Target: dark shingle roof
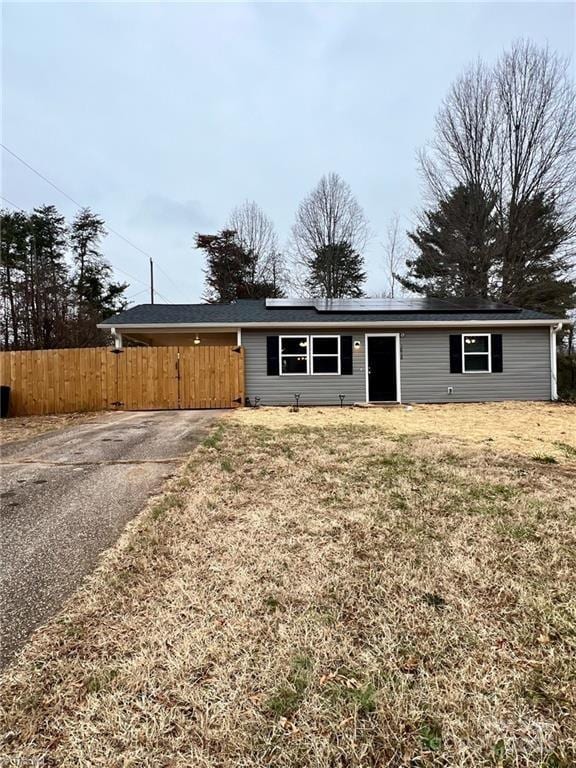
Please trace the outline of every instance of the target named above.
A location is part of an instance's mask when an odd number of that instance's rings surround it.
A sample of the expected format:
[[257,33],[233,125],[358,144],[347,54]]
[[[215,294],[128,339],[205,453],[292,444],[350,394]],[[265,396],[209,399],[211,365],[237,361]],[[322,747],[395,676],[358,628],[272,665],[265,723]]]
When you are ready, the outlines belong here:
[[382,311],[341,311],[331,312],[319,311],[312,306],[280,307],[267,307],[264,300],[241,300],[228,304],[185,304],[181,305],[147,304],[138,305],[105,320],[103,326],[141,326],[192,324],[219,324],[242,325],[254,323],[282,323],[286,324],[308,322],[312,323],[327,322],[332,323],[393,321],[404,322],[441,321],[540,320],[555,320],[554,316],[530,310],[494,305],[481,306],[476,299],[467,306],[464,299],[458,308],[446,310],[440,308],[424,311],[419,308],[411,311],[406,309],[407,300],[402,301],[402,308]]

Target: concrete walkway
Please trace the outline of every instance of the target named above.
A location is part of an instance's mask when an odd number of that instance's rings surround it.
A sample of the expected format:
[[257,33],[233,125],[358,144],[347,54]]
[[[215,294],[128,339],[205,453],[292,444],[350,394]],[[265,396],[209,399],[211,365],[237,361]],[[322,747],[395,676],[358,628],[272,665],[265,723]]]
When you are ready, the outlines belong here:
[[106,413],[91,421],[6,446],[2,449],[0,469],[0,562],[0,610],[1,642],[0,665],[4,666],[25,642],[32,630],[55,614],[64,601],[96,565],[100,553],[114,544],[126,523],[142,509],[149,495],[157,491],[197,443],[203,439],[222,412],[214,411],[161,411],[130,413]]

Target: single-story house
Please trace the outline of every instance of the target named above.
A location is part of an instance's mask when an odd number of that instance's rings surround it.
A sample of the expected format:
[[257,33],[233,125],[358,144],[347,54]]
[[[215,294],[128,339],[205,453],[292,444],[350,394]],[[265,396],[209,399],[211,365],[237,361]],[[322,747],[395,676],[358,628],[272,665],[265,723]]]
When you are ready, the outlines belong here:
[[244,348],[246,400],[268,405],[292,405],[297,394],[301,405],[338,405],[343,395],[345,403],[425,403],[556,399],[556,333],[563,326],[560,319],[535,311],[475,299],[443,300],[424,298],[390,299],[359,299],[338,300],[298,299],[239,300],[228,304],[138,305],[109,318],[98,327],[110,330],[119,349],[125,339],[147,345],[238,345]]

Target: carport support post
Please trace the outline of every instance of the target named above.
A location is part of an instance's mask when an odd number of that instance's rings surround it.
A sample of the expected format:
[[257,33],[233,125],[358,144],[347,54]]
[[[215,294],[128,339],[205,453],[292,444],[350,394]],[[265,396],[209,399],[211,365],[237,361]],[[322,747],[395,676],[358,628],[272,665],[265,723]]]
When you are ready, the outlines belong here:
[[117,332],[115,328],[111,328],[111,333],[113,337],[114,341],[114,346],[115,350],[121,350],[123,347],[123,341],[121,333]]
[[556,332],[562,329],[562,324],[558,324],[557,326],[550,326],[550,358],[551,380],[551,400],[554,401],[558,399],[557,382],[557,339]]

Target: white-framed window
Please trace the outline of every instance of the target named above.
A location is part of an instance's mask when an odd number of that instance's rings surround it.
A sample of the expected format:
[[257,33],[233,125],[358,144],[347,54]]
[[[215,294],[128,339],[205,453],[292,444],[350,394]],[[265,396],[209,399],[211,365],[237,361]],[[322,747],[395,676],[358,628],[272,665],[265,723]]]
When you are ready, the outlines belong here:
[[314,375],[340,375],[340,336],[336,335],[323,335],[321,336],[311,336],[311,361],[312,359],[311,372]]
[[321,335],[317,336],[299,335],[279,336],[280,375],[340,375],[341,371],[340,354],[340,347],[341,341],[339,335]]
[[491,334],[462,334],[462,369],[464,373],[491,373]]
[[279,336],[279,343],[280,369],[280,375],[307,375],[309,371],[309,357],[308,352],[309,340],[307,335]]

